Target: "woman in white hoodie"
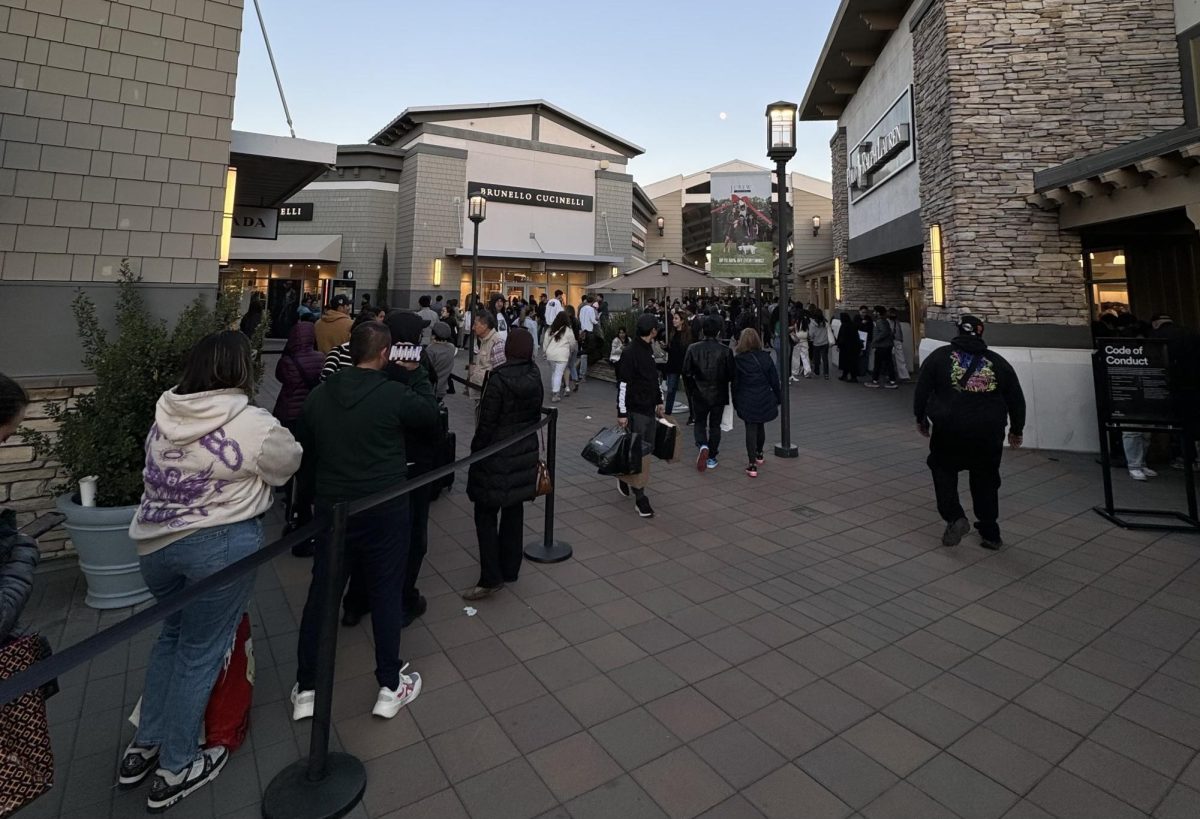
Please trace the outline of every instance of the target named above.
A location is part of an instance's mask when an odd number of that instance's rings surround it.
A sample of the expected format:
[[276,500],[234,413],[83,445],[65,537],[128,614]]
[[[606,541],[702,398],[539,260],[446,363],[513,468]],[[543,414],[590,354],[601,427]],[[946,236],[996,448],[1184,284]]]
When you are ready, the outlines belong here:
[[[181,591],[260,549],[264,543],[261,516],[273,505],[273,487],[282,486],[300,466],[302,448],[269,411],[248,404],[253,372],[249,340],[239,332],[227,331],[207,336],[191,351],[180,383],[160,397],[145,447],[144,494],[129,531],[138,548],[142,573],[155,598],[162,599]],[[225,747],[198,748],[207,702],[253,587],[254,573],[249,572],[205,594],[165,620],[147,667],[138,731],[120,763],[119,785],[131,788],[155,771],[146,806],[152,812],[164,810],[217,776],[229,758]]]
[[[566,373],[572,350],[576,343],[575,336],[570,323],[570,319],[566,311],[562,311],[557,316],[545,336],[545,357],[552,367],[551,386],[552,402],[560,402],[560,389],[564,387],[563,379]],[[570,395],[569,379],[563,394]]]

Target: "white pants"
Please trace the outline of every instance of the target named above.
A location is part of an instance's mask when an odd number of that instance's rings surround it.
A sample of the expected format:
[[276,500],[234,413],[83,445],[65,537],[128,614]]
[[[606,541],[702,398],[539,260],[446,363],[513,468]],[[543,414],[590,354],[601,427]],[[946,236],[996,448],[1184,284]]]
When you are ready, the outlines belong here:
[[893,343],[893,355],[895,366],[897,380],[906,380],[911,376],[907,367],[903,341],[897,338]]
[[802,371],[804,376],[807,377],[811,375],[812,371],[808,341],[804,340],[795,344],[792,349],[791,376],[798,379]]
[[552,390],[552,394],[558,394],[563,385],[565,375],[568,363],[564,361],[550,361],[552,368],[551,384]]

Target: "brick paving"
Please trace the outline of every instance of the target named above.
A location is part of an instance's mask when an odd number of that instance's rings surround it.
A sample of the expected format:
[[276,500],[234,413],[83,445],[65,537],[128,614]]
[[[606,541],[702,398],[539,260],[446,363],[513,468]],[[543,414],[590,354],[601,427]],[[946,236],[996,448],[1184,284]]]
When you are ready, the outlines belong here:
[[[1090,456],[1023,451],[1004,457],[1001,521],[1008,547],[997,554],[982,550],[973,534],[955,549],[943,549],[920,439],[910,421],[911,387],[890,393],[810,380],[792,391],[797,461],[769,460],[756,481],[741,474],[741,425],[728,435],[720,469],[701,476],[689,464],[654,464],[650,493],[658,516],[646,521],[577,455],[589,435],[612,418],[612,384],[591,381],[561,406],[556,533],[576,550],[573,560],[548,567],[525,563],[520,580],[467,615],[456,592],[477,580],[473,524],[461,474],[452,493],[434,503],[423,592],[431,601],[425,618],[404,634],[403,653],[426,682],[420,698],[390,722],[370,717],[375,691],[367,624],[339,632],[334,744],[364,759],[369,777],[366,797],[350,816],[498,819],[532,817],[788,817],[1098,819],[1195,817],[1200,798],[1200,537],[1121,531],[1090,511],[1100,499],[1100,471]],[[309,577],[309,562],[287,557],[260,572],[252,608],[257,679],[250,737],[217,781],[173,809],[172,816],[258,817],[260,795],[273,775],[307,749],[308,727],[289,722],[297,624]],[[142,816],[145,790],[113,790],[115,762],[133,730],[124,720],[140,692],[150,633],[68,675],[50,708],[59,784],[22,817]],[[29,617],[61,646],[127,615],[84,608],[77,569],[68,565],[42,573]],[[1159,482],[1137,486],[1117,472],[1121,502],[1182,505],[1181,474],[1165,469]],[[450,396],[461,455],[470,436],[464,398]],[[541,536],[541,502],[527,510],[528,538]]]

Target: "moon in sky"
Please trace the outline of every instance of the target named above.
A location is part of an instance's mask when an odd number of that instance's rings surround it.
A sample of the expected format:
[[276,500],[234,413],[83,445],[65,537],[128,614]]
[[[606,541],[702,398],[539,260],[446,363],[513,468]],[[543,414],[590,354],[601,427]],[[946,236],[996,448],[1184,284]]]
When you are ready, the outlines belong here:
[[719,118],[724,121],[727,117],[727,113],[723,111],[719,113]]

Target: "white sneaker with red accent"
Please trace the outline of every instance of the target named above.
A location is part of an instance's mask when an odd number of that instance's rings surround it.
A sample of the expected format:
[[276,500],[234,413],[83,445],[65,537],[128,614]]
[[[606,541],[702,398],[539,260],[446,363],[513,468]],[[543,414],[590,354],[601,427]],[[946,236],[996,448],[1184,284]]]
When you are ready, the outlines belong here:
[[407,674],[403,673],[409,664],[405,664],[399,676],[399,685],[395,690],[384,687],[380,689],[372,714],[376,716],[391,719],[399,713],[400,709],[417,698],[422,686],[422,680],[418,673]]

